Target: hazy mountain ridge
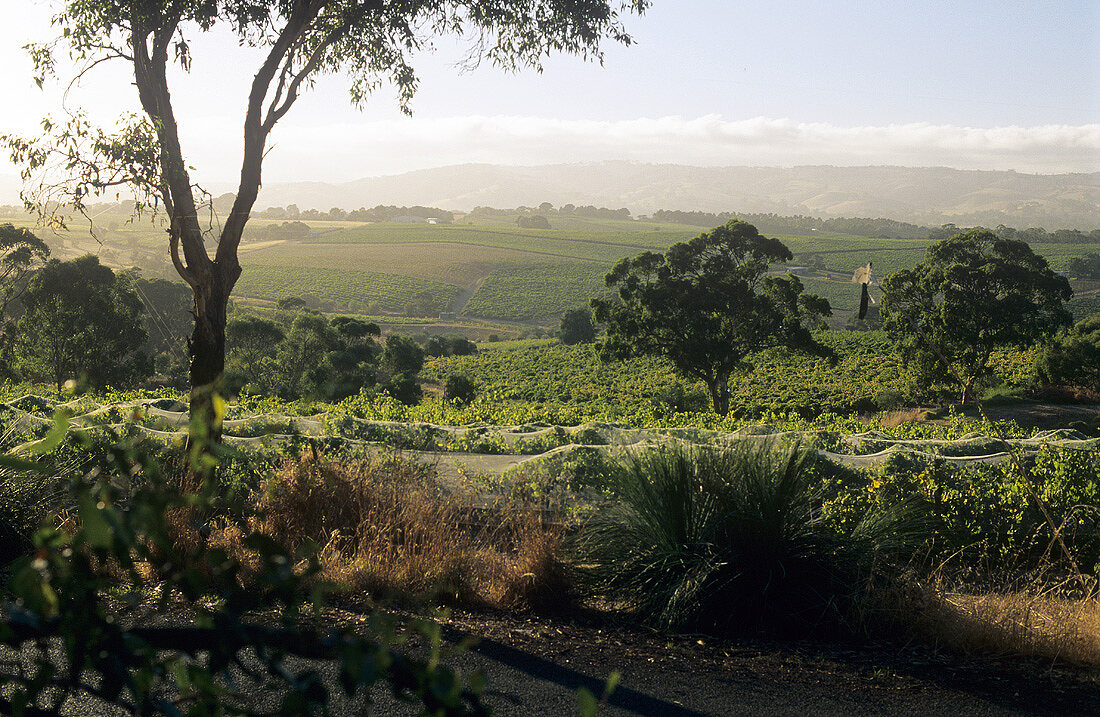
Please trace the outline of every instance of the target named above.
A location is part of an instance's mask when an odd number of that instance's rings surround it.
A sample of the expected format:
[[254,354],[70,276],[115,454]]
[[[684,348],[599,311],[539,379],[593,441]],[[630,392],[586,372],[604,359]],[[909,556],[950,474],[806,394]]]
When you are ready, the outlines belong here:
[[418,204],[465,211],[479,205],[499,207],[535,206],[547,200],[557,206],[567,203],[629,208],[635,215],[666,209],[711,211],[767,212],[833,217],[883,217],[923,224],[955,223],[1092,229],[1100,226],[1100,173],[1037,175],[1017,172],[883,166],[852,167],[810,166],[788,168],[766,167],[703,167],[623,162],[513,167],[483,164],[456,165],[334,184],[316,183],[271,184],[262,189],[258,206],[297,204],[301,208],[357,208],[361,206]]

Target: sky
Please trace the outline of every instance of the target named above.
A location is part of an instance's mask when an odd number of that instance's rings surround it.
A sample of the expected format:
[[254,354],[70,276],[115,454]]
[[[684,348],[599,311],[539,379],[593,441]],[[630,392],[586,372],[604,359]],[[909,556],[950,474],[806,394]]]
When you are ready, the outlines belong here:
[[[1100,2],[1093,0],[913,0],[903,3],[854,0],[655,0],[645,16],[624,19],[636,42],[631,47],[608,46],[603,66],[570,57],[552,57],[539,75],[530,70],[510,75],[486,64],[468,73],[456,67],[467,45],[441,37],[434,51],[416,58],[420,84],[411,119],[400,114],[392,87],[378,91],[362,111],[349,105],[346,82],[338,76],[323,78],[276,127],[264,168],[264,182],[340,181],[468,162],[520,165],[611,160],[709,165],[900,165],[1012,170],[1036,173],[1100,171]],[[229,187],[239,173],[241,129],[247,87],[259,63],[256,52],[240,48],[230,34],[191,32],[193,71],[173,74],[172,88],[184,149],[198,182]],[[96,122],[110,127],[122,113],[139,109],[128,66],[101,67],[65,95],[60,87],[36,88],[22,44],[50,39],[51,1],[0,0],[5,19],[0,29],[0,133],[34,134],[42,117],[83,107]],[[0,158],[0,175],[16,174],[16,168]]]

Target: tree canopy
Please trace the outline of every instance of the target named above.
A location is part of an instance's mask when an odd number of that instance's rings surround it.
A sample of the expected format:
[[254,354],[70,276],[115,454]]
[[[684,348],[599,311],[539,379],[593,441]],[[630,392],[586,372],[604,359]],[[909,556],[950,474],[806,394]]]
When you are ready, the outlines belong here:
[[729,413],[729,379],[737,370],[752,368],[745,360],[753,353],[778,345],[828,356],[829,350],[814,340],[810,327],[831,311],[827,300],[802,293],[802,284],[796,277],[768,275],[769,264],[791,260],[792,254],[778,239],[763,237],[751,224],[732,220],[685,243],[674,244],[665,254],[646,252],[620,261],[606,277],[608,287],[618,287],[618,300],[595,299],[592,303],[597,321],[608,325],[606,337],[599,346],[600,357],[610,359],[649,354],[667,357],[684,377],[706,383],[716,412]]
[[1054,384],[1087,388],[1094,392],[1100,392],[1100,314],[1094,314],[1077,323],[1070,329],[1059,333],[1054,340],[1044,347],[1036,356],[1036,371],[1041,380]]
[[6,317],[9,304],[21,294],[26,285],[26,280],[30,273],[46,262],[51,252],[46,244],[30,230],[6,223],[0,225],[0,317]]
[[51,260],[31,278],[21,300],[25,309],[18,323],[15,353],[20,374],[32,380],[46,380],[54,383],[60,388],[65,381],[84,377],[95,386],[117,385],[137,375],[147,375],[150,369],[148,359],[138,351],[148,338],[141,320],[143,306],[126,274],[116,274],[109,268],[101,265],[93,254],[65,262]]
[[962,381],[962,402],[971,400],[977,380],[989,375],[991,353],[999,347],[1029,345],[1069,324],[1072,318],[1063,304],[1073,295],[1068,281],[1051,270],[1046,261],[1022,241],[1002,238],[987,230],[979,229],[957,234],[930,245],[922,262],[915,267],[893,273],[883,281],[882,314],[885,328],[905,357],[916,366],[921,381],[925,383],[957,377]]
[[567,310],[562,317],[559,329],[559,337],[563,344],[570,345],[581,343],[589,343],[595,340],[596,334],[596,329],[590,309],[585,307]]

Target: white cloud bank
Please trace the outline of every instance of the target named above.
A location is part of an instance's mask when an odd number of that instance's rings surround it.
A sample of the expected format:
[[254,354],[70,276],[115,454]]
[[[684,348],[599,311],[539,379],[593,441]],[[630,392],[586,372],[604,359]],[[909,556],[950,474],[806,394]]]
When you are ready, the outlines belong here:
[[978,128],[922,123],[850,127],[764,118],[730,121],[714,114],[692,119],[669,117],[615,121],[566,120],[516,116],[476,116],[366,121],[362,123],[311,127],[297,126],[277,129],[276,147],[267,160],[266,181],[321,180],[334,181],[459,163],[478,162],[516,165],[594,161],[612,159],[704,165],[872,165],[945,166],[963,169],[991,169],[1041,173],[1088,172],[1100,170],[1100,124]]
[[[276,129],[264,169],[264,183],[303,181],[341,181],[463,163],[529,165],[614,160],[711,166],[879,165],[943,166],[961,169],[1014,170],[1031,173],[1100,172],[1100,124],[978,128],[918,123],[851,127],[765,118],[730,121],[715,114],[692,119],[675,116],[614,121],[568,120],[521,116],[413,117],[311,126],[290,123],[291,117]],[[184,149],[199,181],[220,191],[232,188],[239,173],[240,133],[236,123],[213,116],[182,123]],[[0,167],[0,201],[15,201],[17,183],[14,166]]]

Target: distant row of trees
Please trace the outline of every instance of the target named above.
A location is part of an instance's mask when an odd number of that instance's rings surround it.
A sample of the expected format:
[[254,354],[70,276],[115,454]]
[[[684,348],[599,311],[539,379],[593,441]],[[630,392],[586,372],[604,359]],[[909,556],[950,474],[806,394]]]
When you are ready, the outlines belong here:
[[[785,216],[769,213],[724,212],[720,213],[674,210],[657,210],[651,217],[657,221],[702,226],[716,226],[735,219],[753,224],[762,232],[772,234],[806,234],[814,232],[860,236],[875,238],[926,239],[938,241],[968,230],[951,223],[936,227],[924,226],[883,218],[822,218],[799,215]],[[1100,243],[1100,229],[1085,232],[1075,229],[1061,229],[1049,232],[1042,228],[1017,229],[1001,225],[991,231],[1001,238],[1018,240],[1030,243]]]
[[415,217],[425,219],[433,219],[440,223],[451,223],[454,219],[454,213],[448,210],[417,205],[408,206],[379,205],[372,208],[361,208],[353,210],[345,210],[334,206],[326,212],[313,209],[300,210],[294,203],[284,207],[271,207],[254,213],[253,216],[266,219],[289,220],[380,222],[390,221],[400,217]]
[[549,202],[544,202],[536,207],[531,207],[522,205],[512,209],[500,209],[484,206],[476,206],[466,217],[472,219],[501,217],[515,214],[524,215],[539,215],[549,217],[558,216],[587,218],[628,220],[632,219],[631,213],[628,208],[613,209],[588,205],[579,206],[569,203],[556,208]]

